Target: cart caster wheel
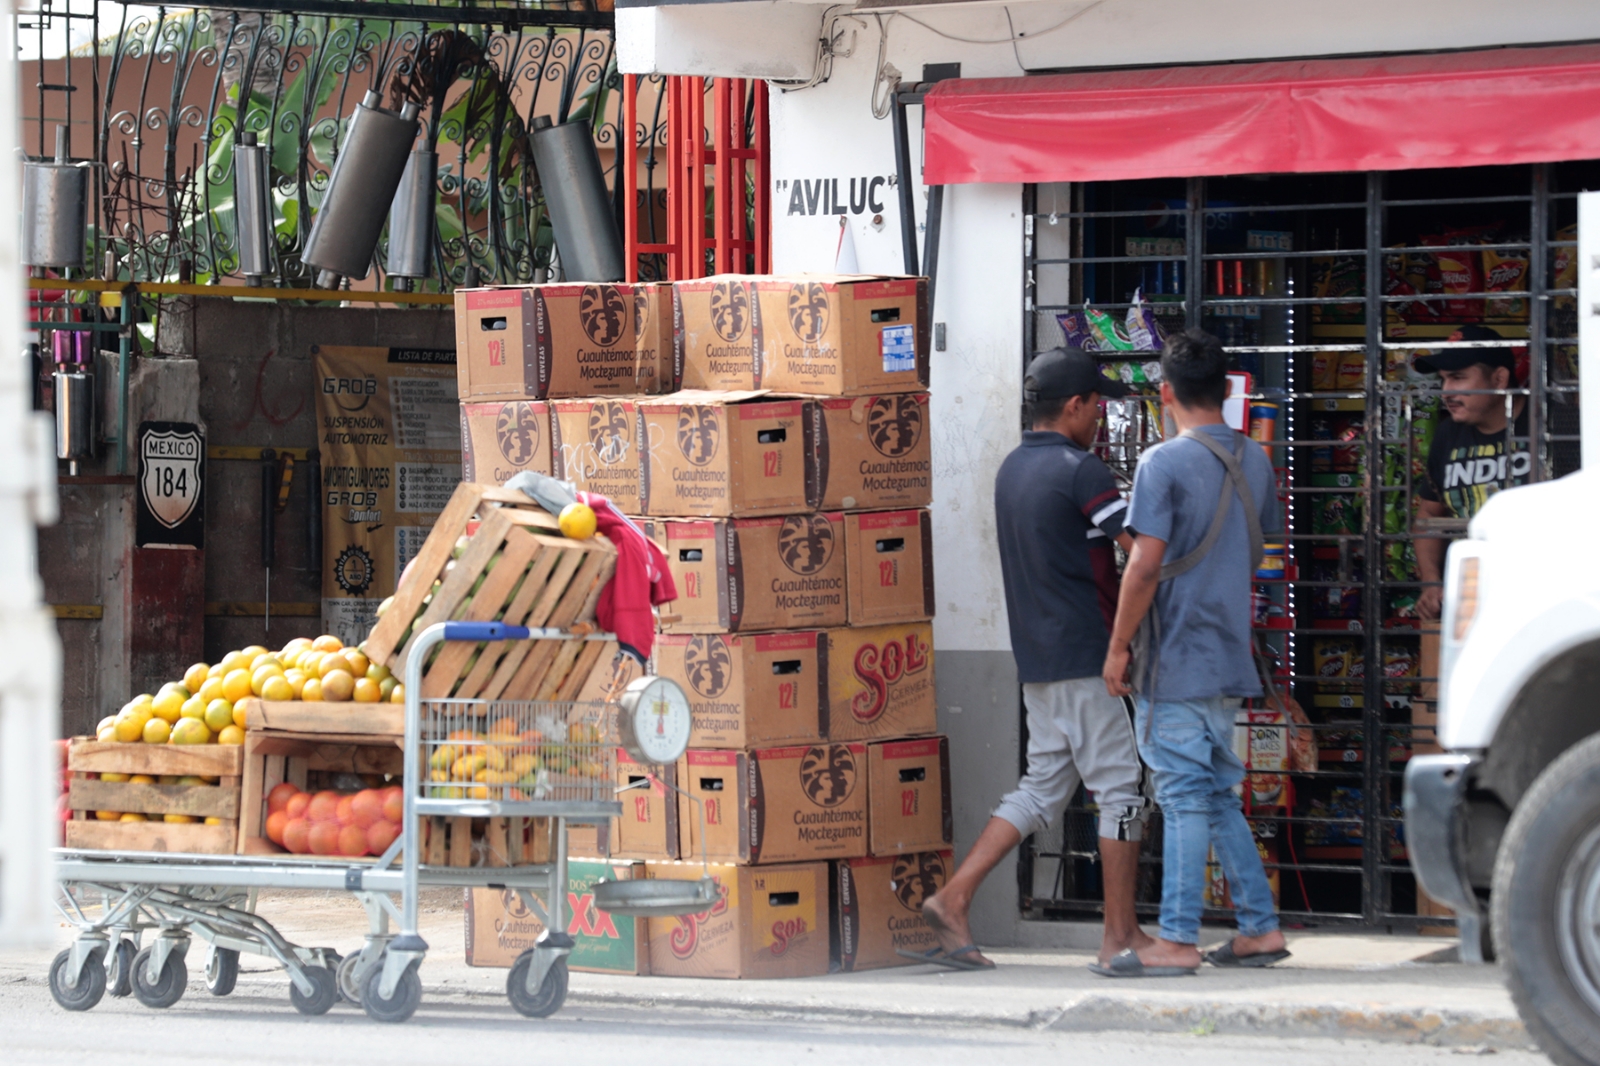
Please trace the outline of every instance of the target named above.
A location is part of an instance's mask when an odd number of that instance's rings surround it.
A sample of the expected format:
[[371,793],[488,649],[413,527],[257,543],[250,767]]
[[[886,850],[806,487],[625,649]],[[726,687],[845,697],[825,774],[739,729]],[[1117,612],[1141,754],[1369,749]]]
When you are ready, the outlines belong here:
[[120,998],[130,995],[132,991],[131,978],[131,970],[136,950],[132,941],[123,939],[117,942],[108,959],[106,993],[113,997]]
[[361,1006],[362,983],[358,974],[358,969],[362,955],[359,951],[340,960],[336,973],[338,991],[341,1000],[356,1006]]
[[530,995],[526,990],[527,975],[533,962],[534,950],[529,948],[519,956],[508,974],[507,983],[507,996],[512,1006],[525,1017],[542,1018],[552,1015],[563,1005],[568,988],[568,972],[565,957],[557,959],[546,974],[537,993]]
[[296,1010],[305,1015],[318,1016],[327,1013],[338,999],[337,978],[333,971],[323,966],[315,965],[303,966],[303,972],[316,986],[316,993],[308,998],[302,993],[297,985],[291,982],[290,989],[290,999]]
[[422,988],[415,963],[406,969],[397,983],[392,996],[386,1000],[381,997],[379,990],[384,967],[381,959],[371,965],[362,983],[360,1002],[367,1015],[374,1020],[387,1023],[399,1023],[408,1020],[420,1004]]
[[205,973],[206,987],[213,996],[222,997],[229,995],[234,991],[239,971],[239,952],[235,949],[213,947],[209,954]]
[[188,975],[183,957],[175,952],[169,955],[157,981],[151,984],[148,977],[148,962],[152,949],[148,946],[138,952],[134,958],[131,969],[131,979],[133,994],[146,1007],[162,1009],[172,1006],[182,997],[187,987]]
[[96,952],[86,963],[76,985],[68,989],[65,984],[66,969],[70,962],[71,950],[63,950],[53,960],[48,977],[49,987],[53,997],[60,1006],[69,1011],[86,1011],[97,1005],[106,991],[106,975],[102,953]]

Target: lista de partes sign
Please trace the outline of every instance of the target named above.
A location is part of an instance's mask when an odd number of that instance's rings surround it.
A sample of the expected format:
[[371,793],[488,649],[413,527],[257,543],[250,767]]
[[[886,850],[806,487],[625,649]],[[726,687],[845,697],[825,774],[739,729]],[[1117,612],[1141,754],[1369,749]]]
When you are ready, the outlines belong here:
[[872,175],[850,178],[780,179],[775,184],[776,202],[787,202],[786,215],[874,215],[883,213],[897,181],[896,175]]

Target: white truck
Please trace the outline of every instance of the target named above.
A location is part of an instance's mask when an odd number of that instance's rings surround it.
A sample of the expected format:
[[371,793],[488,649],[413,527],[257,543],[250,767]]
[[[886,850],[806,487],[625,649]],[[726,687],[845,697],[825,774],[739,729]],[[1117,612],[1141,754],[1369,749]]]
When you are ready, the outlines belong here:
[[[1405,778],[1405,829],[1412,866],[1424,890],[1456,911],[1464,962],[1498,957],[1520,1014],[1536,1042],[1559,1066],[1600,1066],[1600,559],[1590,538],[1600,529],[1600,397],[1588,395],[1581,406],[1583,470],[1563,478],[1498,493],[1472,518],[1466,538],[1451,545],[1445,569],[1439,676],[1438,740],[1445,753],[1413,757]],[[1584,193],[1579,202],[1579,335],[1581,379],[1600,383],[1600,193]]]

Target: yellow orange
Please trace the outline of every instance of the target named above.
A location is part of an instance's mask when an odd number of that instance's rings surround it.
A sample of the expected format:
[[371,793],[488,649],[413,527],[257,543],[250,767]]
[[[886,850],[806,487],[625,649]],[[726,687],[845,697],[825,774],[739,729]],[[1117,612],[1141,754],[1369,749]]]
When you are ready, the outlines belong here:
[[320,676],[318,668],[322,659],[329,653],[313,650],[304,653],[298,661],[297,666],[309,676],[315,677]]
[[357,673],[349,659],[347,653],[332,653],[323,657],[318,666],[318,676],[325,678],[331,671],[340,670],[354,677]]
[[293,699],[299,699],[305,682],[309,675],[304,671],[297,668],[291,668],[285,672],[284,677],[291,689]]
[[312,647],[319,651],[337,651],[343,648],[343,644],[338,638],[331,635],[324,634],[316,638],[312,643]]
[[242,655],[247,661],[253,661],[255,658],[268,650],[264,646],[258,645],[252,645],[240,650]]
[[180,716],[190,718],[203,718],[206,706],[211,701],[206,699],[203,695],[197,695],[184,702],[180,710]]
[[586,540],[593,536],[597,528],[597,518],[592,508],[582,502],[574,502],[564,507],[558,517],[558,525],[563,535],[571,539]]
[[311,638],[299,637],[293,639],[286,644],[282,650],[282,655],[289,656],[297,654],[311,647]]
[[369,661],[369,665],[366,671],[366,676],[381,683],[384,680],[393,676],[389,668],[381,663],[373,661]]
[[404,682],[397,682],[390,693],[389,699],[391,703],[402,704],[405,702]]
[[304,682],[301,692],[301,700],[309,702],[315,702],[323,700],[321,680],[315,677],[311,677]]
[[175,692],[180,694],[182,698],[186,699],[193,694],[189,688],[181,682],[167,682],[161,686],[156,694],[155,699],[158,699],[162,696],[170,692]]
[[100,773],[100,780],[110,782],[125,782],[129,781],[130,775],[125,773],[105,772]]
[[207,672],[207,679],[220,679],[226,673],[224,662],[219,662],[210,666]]
[[197,817],[181,814],[169,814],[163,815],[163,821],[172,824],[192,824],[198,821]]
[[354,693],[355,682],[353,677],[348,671],[336,669],[325,674],[322,678],[322,699],[341,702],[350,700]]
[[95,814],[96,820],[107,821],[117,821],[120,817],[120,812],[112,811],[96,810]]
[[380,695],[380,701],[387,701],[391,699],[393,692],[399,683],[392,675],[384,678],[378,682]]
[[208,704],[211,700],[223,697],[223,680],[221,676],[207,678],[196,694]]
[[379,684],[368,677],[360,677],[354,681],[353,697],[356,702],[371,703],[380,702],[382,695]]
[[165,721],[169,724],[176,721],[180,716],[181,708],[189,697],[182,695],[175,689],[166,689],[151,704],[152,714],[157,718]]
[[233,707],[225,701],[217,701],[213,704],[208,706],[203,720],[206,727],[214,733],[234,724]]
[[251,693],[258,696],[263,695],[263,687],[270,678],[282,678],[284,669],[275,661],[270,661],[256,667],[250,678],[250,685]]
[[142,732],[142,739],[145,744],[161,744],[166,743],[173,727],[170,722],[160,717],[153,717],[144,724]]
[[116,716],[112,715],[104,718],[96,725],[96,733],[100,732],[109,727],[114,725]]
[[247,724],[247,714],[245,709],[242,705],[234,706],[232,716],[233,724],[242,730],[246,728]]
[[205,817],[204,824],[209,825],[221,825],[223,820],[219,817],[213,816]]
[[153,703],[154,697],[147,693],[137,696],[128,702],[121,710],[128,711],[140,708],[149,709]]
[[145,724],[150,719],[134,714],[119,715],[112,731],[116,740],[125,743],[132,743],[141,741]]
[[150,775],[138,774],[132,774],[128,779],[129,783],[142,784],[153,784],[157,783],[156,778]]
[[118,820],[121,822],[144,822],[148,820],[145,814],[139,813],[129,812],[121,814]]
[[253,659],[249,667],[253,673],[264,665],[271,663],[278,666],[280,670],[283,668],[283,663],[279,656],[270,652],[264,652]]
[[371,661],[364,653],[358,650],[347,650],[343,654],[352,669],[351,671],[354,677],[358,678],[366,676],[371,666]]
[[118,738],[115,726],[105,726],[97,730],[96,737],[97,741],[104,742],[117,742]]
[[185,673],[183,679],[185,687],[192,693],[197,692],[207,678],[210,667],[207,663],[200,662],[191,665]]
[[229,724],[217,733],[216,742],[223,745],[242,745],[245,740],[245,730],[234,724]]
[[282,674],[276,674],[268,677],[262,684],[259,694],[263,699],[274,701],[292,700],[294,696],[294,691],[289,681]]
[[173,729],[170,738],[170,743],[177,745],[199,745],[209,743],[212,733],[204,722],[197,719],[182,719]]
[[251,659],[239,651],[234,651],[226,654],[220,663],[221,669],[220,673],[213,675],[223,677],[235,670],[247,666]]
[[236,702],[253,694],[251,676],[247,671],[241,668],[230,672],[224,677],[223,696],[227,700]]

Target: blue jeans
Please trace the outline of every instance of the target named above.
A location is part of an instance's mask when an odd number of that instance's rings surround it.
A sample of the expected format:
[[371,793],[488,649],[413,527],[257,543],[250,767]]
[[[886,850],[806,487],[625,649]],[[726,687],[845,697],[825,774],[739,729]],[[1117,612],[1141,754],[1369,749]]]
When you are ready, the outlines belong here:
[[1146,696],[1137,699],[1136,730],[1141,755],[1152,772],[1157,802],[1162,812],[1164,841],[1160,936],[1169,941],[1188,944],[1197,943],[1203,903],[1208,845],[1213,849],[1227,879],[1241,935],[1260,936],[1279,928],[1270,888],[1251,830],[1242,814],[1240,799],[1232,789],[1244,779],[1246,769],[1232,748],[1233,725],[1240,702],[1237,698],[1151,702]]

